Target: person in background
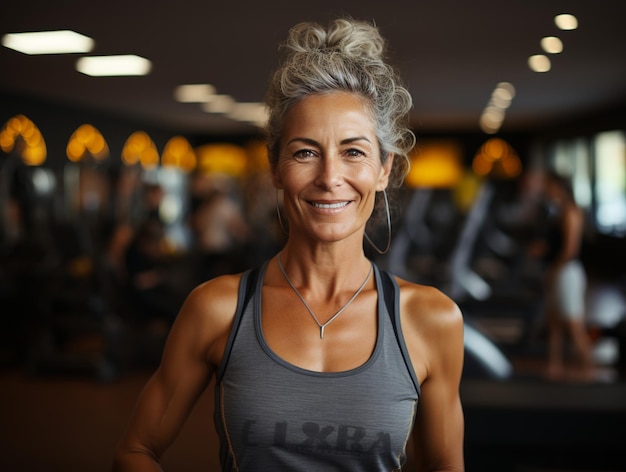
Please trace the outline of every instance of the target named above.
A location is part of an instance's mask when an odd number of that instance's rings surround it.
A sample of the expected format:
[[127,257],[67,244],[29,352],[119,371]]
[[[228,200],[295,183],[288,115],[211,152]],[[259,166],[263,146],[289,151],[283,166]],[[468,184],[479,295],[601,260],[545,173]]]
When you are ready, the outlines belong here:
[[125,252],[125,277],[132,314],[135,320],[147,322],[156,331],[166,332],[174,321],[180,302],[170,284],[169,263],[170,258],[163,224],[154,217],[145,221],[140,225]]
[[545,272],[546,308],[548,335],[548,377],[553,378],[562,378],[565,373],[564,342],[566,335],[571,339],[576,357],[575,370],[585,376],[592,373],[593,362],[591,350],[592,344],[585,325],[586,306],[585,301],[587,282],[585,270],[579,258],[584,226],[584,214],[575,202],[572,190],[568,182],[553,171],[546,171],[543,176],[543,193],[546,200],[548,212],[548,230],[545,240],[545,247],[543,256],[546,266]]
[[373,24],[341,18],[325,28],[308,22],[293,27],[284,46],[287,56],[273,77],[268,94],[268,148],[274,186],[283,193],[283,222],[289,235],[283,249],[260,267],[240,274],[216,277],[193,290],[182,307],[167,341],[161,364],[141,394],[127,429],[119,443],[114,464],[115,471],[154,471],[205,387],[215,378],[215,425],[220,441],[220,463],[223,471],[381,471],[400,470],[406,462],[408,440],[412,441],[414,471],[464,471],[463,444],[464,418],[458,389],[463,365],[463,318],[455,303],[435,288],[410,283],[379,269],[365,256],[366,225],[378,204],[388,212],[386,189],[400,185],[408,167],[407,157],[416,139],[407,126],[412,99],[385,58],[386,43]]
[[195,281],[202,282],[220,275],[239,272],[247,267],[246,262],[247,251],[250,235],[248,226],[240,204],[235,197],[225,191],[216,189],[196,201],[190,217],[190,226],[192,230],[194,244],[191,256],[195,259],[195,263],[198,267],[193,269]]

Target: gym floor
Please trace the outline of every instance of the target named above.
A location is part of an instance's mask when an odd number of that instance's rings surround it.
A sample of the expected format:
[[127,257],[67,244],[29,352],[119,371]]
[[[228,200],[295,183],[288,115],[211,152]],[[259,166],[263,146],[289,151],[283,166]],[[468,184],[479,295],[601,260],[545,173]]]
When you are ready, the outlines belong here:
[[[626,416],[626,384],[620,376],[600,376],[594,381],[547,381],[541,377],[542,362],[531,359],[515,360],[516,375],[508,381],[468,380],[463,382],[461,392],[465,408],[467,471],[529,472],[600,471],[626,471],[626,455],[622,453],[626,438],[623,433]],[[93,472],[110,471],[113,451],[132,410],[135,401],[152,370],[148,368],[127,372],[108,382],[100,382],[91,378],[72,375],[32,375],[19,368],[0,370],[0,430],[2,439],[0,447],[0,470],[9,472],[54,471],[72,472],[85,471]],[[164,457],[164,469],[177,472],[218,471],[217,445],[212,423],[212,385],[200,400],[177,440]],[[411,470],[409,461],[405,470]]]

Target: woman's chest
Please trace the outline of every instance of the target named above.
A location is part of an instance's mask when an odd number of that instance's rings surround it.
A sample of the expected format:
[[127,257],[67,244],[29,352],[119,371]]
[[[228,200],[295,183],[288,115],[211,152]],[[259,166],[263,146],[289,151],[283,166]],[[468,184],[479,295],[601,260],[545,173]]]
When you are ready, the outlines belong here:
[[329,304],[315,303],[305,304],[285,290],[266,290],[263,296],[258,315],[258,324],[263,340],[271,351],[286,362],[308,370],[324,372],[337,372],[350,370],[365,364],[375,350],[379,332],[379,326],[377,296],[375,290],[365,291],[344,310],[336,316],[341,307],[341,303]]

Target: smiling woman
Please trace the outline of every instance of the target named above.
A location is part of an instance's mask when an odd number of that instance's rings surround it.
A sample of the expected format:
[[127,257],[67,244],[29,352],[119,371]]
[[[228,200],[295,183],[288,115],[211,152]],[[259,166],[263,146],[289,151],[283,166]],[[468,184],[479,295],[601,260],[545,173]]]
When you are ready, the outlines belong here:
[[393,161],[393,153],[381,158],[374,125],[363,98],[352,93],[334,92],[307,97],[294,104],[287,114],[281,140],[285,142],[273,171],[275,186],[284,191],[284,206],[292,231],[299,231],[302,226],[322,240],[335,241],[352,236],[345,240],[349,247],[354,245],[358,248],[363,240],[363,230],[372,213],[377,192],[381,192],[386,188]]
[[415,137],[406,126],[411,97],[384,58],[385,42],[372,24],[341,18],[326,28],[308,23],[294,26],[285,45],[287,56],[275,75],[267,98],[270,114],[268,132],[270,163],[274,186],[282,191],[290,230],[283,250],[260,267],[241,274],[218,277],[195,288],[184,304],[171,331],[160,366],[144,390],[116,457],[116,470],[159,470],[158,460],[174,438],[204,388],[215,374],[215,425],[220,441],[220,462],[223,471],[291,470],[358,471],[399,471],[406,462],[408,438],[413,438],[414,462],[420,471],[463,471],[463,415],[458,391],[463,362],[463,321],[457,306],[439,291],[399,279],[382,270],[366,257],[364,249],[365,227],[386,188],[402,180]]

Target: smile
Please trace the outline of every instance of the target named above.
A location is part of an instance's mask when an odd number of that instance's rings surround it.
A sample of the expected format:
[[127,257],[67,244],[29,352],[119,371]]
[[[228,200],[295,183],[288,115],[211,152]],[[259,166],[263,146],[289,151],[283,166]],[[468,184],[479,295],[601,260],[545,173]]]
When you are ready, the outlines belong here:
[[346,206],[351,202],[347,201],[343,201],[345,202],[330,203],[326,203],[310,202],[314,207],[322,209],[338,209],[342,208]]

